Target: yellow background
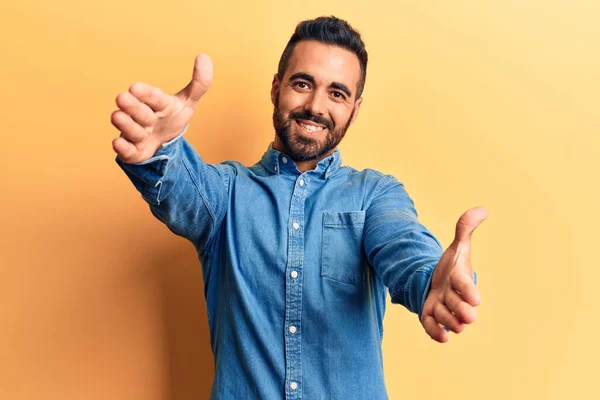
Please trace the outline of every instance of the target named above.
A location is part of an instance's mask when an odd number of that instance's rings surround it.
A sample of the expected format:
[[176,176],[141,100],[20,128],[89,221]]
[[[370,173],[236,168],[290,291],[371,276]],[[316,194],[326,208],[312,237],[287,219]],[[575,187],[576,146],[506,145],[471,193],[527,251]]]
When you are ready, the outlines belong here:
[[446,246],[452,241],[455,221],[465,209],[483,204],[491,215],[474,234],[472,261],[479,273],[483,301],[478,310],[478,321],[443,346],[428,339],[415,316],[397,305],[387,308],[383,356],[390,399],[587,399],[599,396],[598,377],[600,310],[594,295],[600,276],[597,259],[600,132],[600,1],[257,1],[253,3],[188,1],[4,1],[0,7],[1,90],[0,205],[2,212],[0,271],[0,399],[205,399],[213,376],[200,268],[193,247],[157,221],[115,162],[110,141],[119,134],[109,122],[117,94],[140,80],[173,93],[189,82],[196,53],[210,53],[215,67],[214,85],[201,103],[186,137],[210,163],[230,159],[254,164],[273,137],[269,89],[278,59],[297,21],[331,13],[346,19],[363,34],[370,58],[363,106],[359,117],[341,146],[344,162],[357,168],[374,168],[398,176],[414,199],[422,220]]

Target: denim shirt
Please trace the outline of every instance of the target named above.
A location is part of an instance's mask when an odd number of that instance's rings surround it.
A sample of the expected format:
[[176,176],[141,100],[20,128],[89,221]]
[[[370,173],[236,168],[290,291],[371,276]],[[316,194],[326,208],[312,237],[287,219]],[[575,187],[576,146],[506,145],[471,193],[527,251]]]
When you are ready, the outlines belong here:
[[315,169],[302,173],[288,156],[269,147],[260,161],[250,167],[231,161],[215,165],[205,163],[182,135],[164,144],[151,159],[134,165],[115,159],[148,204],[152,213],[174,233],[188,239],[196,248],[202,268],[211,345],[214,356],[214,379],[210,398],[222,400],[260,399],[315,399],[374,400],[387,399],[382,358],[383,321],[388,290],[392,301],[420,316],[429,288],[432,273],[443,251],[438,241],[418,220],[414,204],[401,183],[392,176],[368,169],[361,171],[342,165],[339,149],[318,163]]

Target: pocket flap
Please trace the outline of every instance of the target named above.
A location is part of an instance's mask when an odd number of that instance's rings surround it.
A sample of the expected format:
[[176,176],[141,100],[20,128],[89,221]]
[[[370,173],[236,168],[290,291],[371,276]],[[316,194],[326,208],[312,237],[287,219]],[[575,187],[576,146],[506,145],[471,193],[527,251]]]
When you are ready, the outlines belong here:
[[323,220],[324,226],[333,227],[360,227],[364,225],[366,216],[366,211],[350,211],[348,212],[324,212]]

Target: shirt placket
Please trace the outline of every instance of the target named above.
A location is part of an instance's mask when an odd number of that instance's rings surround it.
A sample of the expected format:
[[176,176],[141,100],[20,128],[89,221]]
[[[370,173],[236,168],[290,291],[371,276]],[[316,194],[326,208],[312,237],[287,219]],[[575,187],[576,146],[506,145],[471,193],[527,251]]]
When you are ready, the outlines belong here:
[[286,399],[302,399],[302,379],[301,338],[302,332],[301,328],[303,269],[304,245],[304,205],[306,196],[307,182],[304,175],[297,178],[292,196],[288,226],[289,243],[288,250],[288,260],[286,270],[286,307],[285,330],[286,378],[285,387]]

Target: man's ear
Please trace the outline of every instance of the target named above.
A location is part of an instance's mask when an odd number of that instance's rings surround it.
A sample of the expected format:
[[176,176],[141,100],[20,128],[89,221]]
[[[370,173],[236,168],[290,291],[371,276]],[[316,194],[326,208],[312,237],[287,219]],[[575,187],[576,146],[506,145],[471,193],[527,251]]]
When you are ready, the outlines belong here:
[[350,124],[354,123],[358,115],[363,99],[362,95],[355,103],[355,107],[354,110]]
[[273,105],[275,106],[276,104],[279,93],[280,84],[279,79],[277,74],[275,74],[273,80],[271,90],[271,100]]

